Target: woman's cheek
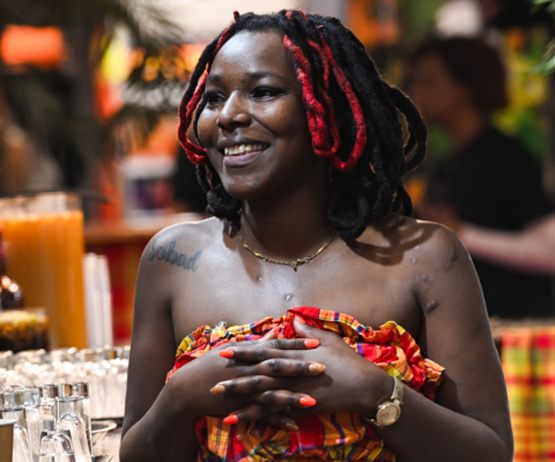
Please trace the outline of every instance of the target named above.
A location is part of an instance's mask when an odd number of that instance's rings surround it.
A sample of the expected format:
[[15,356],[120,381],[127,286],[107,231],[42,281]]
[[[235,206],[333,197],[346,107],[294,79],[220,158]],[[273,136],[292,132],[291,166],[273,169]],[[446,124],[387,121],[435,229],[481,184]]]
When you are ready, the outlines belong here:
[[211,135],[212,129],[216,127],[215,118],[210,116],[205,110],[199,117],[198,124],[198,130],[199,140],[202,145],[206,148],[210,147],[215,141],[211,140]]

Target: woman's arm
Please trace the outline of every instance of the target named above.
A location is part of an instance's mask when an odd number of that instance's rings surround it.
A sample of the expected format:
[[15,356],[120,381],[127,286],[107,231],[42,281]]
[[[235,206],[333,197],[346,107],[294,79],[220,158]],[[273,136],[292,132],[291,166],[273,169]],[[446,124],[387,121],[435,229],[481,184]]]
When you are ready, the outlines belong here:
[[480,227],[469,223],[460,223],[458,233],[466,247],[473,256],[495,263],[508,266],[518,270],[551,275],[555,274],[555,216],[551,215],[533,224],[521,231],[503,231]]
[[418,462],[443,461],[511,461],[513,448],[512,434],[504,379],[498,355],[495,348],[480,286],[469,255],[454,233],[445,228],[430,224],[423,224],[431,229],[431,238],[411,254],[417,258],[414,270],[414,291],[422,310],[422,327],[418,341],[424,355],[446,368],[444,380],[437,392],[436,404],[407,388],[402,414],[397,424],[377,430],[401,460]]
[[187,411],[187,394],[185,390],[178,390],[169,383],[165,386],[166,375],[173,366],[176,348],[174,332],[171,315],[171,297],[174,278],[172,267],[156,260],[149,260],[148,255],[152,242],[147,247],[141,259],[136,286],[132,340],[125,415],[120,453],[121,462],[134,462],[164,460],[168,461],[179,460],[183,461],[194,460],[196,452],[196,441],[194,435],[195,418]]

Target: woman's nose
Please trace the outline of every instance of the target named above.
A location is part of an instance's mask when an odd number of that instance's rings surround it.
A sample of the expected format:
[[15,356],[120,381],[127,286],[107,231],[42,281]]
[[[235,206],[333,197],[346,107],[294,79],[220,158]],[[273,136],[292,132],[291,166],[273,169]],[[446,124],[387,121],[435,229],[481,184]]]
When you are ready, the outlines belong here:
[[241,95],[234,93],[226,100],[217,118],[217,124],[219,128],[226,130],[232,129],[237,126],[246,125],[250,123],[251,118],[246,104],[241,97]]

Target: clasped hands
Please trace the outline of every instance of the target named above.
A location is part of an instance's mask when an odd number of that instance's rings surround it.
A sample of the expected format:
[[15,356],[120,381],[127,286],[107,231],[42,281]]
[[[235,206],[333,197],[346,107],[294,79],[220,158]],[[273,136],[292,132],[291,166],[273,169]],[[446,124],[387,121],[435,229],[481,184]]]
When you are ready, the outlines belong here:
[[[200,373],[209,375],[213,383],[209,386],[211,398],[196,390],[200,400],[212,401],[204,406],[198,400],[196,403],[200,415],[225,415],[224,422],[230,424],[258,420],[293,431],[298,430],[294,418],[309,414],[345,411],[362,412],[365,405],[374,409],[377,401],[382,397],[372,392],[372,383],[377,374],[386,374],[382,370],[358,354],[337,334],[311,327],[296,319],[293,324],[300,339],[278,339],[274,331],[257,341],[227,344],[210,352],[217,354],[220,358],[210,360],[219,363],[217,372],[213,367]],[[224,371],[220,370],[222,358],[226,361]],[[189,364],[198,363],[206,354]]]

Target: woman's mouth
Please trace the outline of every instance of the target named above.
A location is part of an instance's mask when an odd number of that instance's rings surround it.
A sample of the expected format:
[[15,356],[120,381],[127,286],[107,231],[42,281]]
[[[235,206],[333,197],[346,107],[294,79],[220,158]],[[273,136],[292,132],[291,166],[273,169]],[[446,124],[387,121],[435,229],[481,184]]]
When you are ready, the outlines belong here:
[[243,144],[224,148],[224,156],[237,156],[254,151],[263,151],[269,145],[258,143],[260,144]]

